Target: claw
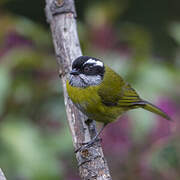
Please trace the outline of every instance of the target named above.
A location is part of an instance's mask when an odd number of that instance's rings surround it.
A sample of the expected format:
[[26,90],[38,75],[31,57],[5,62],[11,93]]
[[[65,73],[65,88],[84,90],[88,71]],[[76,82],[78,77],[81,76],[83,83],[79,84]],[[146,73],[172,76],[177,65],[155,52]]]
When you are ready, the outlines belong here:
[[75,154],[76,153],[82,150],[91,146],[96,142],[103,140],[100,138],[99,137],[101,133],[107,124],[104,124],[100,131],[99,130],[99,134],[98,132],[95,137],[92,138],[89,142],[83,143],[82,142],[82,146],[81,146],[75,150]]
[[102,140],[102,138],[94,137],[96,138],[94,138],[88,142],[82,143],[82,146],[81,146],[75,150],[75,154],[76,153],[90,147],[96,142],[101,142]]

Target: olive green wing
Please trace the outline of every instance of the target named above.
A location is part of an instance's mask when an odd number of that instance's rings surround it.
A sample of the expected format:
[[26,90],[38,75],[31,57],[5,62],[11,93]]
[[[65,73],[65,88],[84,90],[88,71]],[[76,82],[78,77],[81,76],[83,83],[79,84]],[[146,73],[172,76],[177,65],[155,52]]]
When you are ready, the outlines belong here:
[[127,110],[141,107],[142,108],[149,111],[159,115],[168,120],[172,120],[171,119],[165,112],[164,113],[161,109],[150,103],[141,99],[134,89],[127,83],[117,74],[109,68],[107,66],[106,70],[107,70],[106,74],[104,78],[104,82],[102,83],[101,84],[99,89],[98,90],[98,94],[100,97],[103,104],[107,106],[115,106]]
[[172,120],[171,119],[163,110],[152,104],[147,101],[143,100],[139,97],[134,89],[129,86],[131,85],[125,85],[124,87],[125,91],[124,89],[124,94],[120,99],[118,105],[121,107],[127,107],[127,109],[138,108],[140,107],[146,110],[161,116],[162,117],[168,120]]
[[118,106],[123,107],[127,107],[136,108],[140,106],[144,106],[142,105],[144,104],[139,96],[133,88],[127,83],[123,86],[122,92],[123,92],[121,97],[120,98],[118,102]]
[[136,106],[136,103],[140,103],[138,102],[142,100],[140,98],[134,89],[127,83],[116,73],[108,67],[106,67],[106,71],[105,76],[103,82],[98,90],[98,95],[100,96],[102,103],[106,105],[107,106],[116,106],[128,108],[130,106],[132,108]]
[[113,89],[114,88],[108,88],[107,90],[101,89],[99,89],[98,93],[101,98],[102,103],[106,105],[107,106],[117,106],[126,108],[130,107],[133,108],[137,108],[137,106],[143,106],[144,102],[143,104],[142,101],[138,95],[135,90],[128,85],[123,86],[125,87],[121,87],[119,88],[117,87]]

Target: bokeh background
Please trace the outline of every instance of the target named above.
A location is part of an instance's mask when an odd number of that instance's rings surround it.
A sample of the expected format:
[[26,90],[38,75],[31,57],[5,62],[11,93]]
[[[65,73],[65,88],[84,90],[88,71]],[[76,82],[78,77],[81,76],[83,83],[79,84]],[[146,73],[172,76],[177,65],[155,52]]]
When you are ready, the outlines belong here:
[[[135,178],[141,180],[180,180],[180,70],[180,0],[154,0],[149,1],[139,0],[106,0],[102,1],[94,0],[75,0],[78,17],[77,21],[79,36],[82,48],[84,54],[101,58],[127,80],[139,93],[142,97],[160,107],[172,117],[173,123],[144,110],[134,110],[126,114],[118,121],[109,125],[102,134],[104,152],[108,162],[113,179],[131,180]],[[0,0],[0,7],[0,166],[9,180],[79,180],[78,172],[71,137],[66,119],[61,82],[58,75],[51,35],[44,13],[45,0],[33,0],[29,1],[19,0]]]

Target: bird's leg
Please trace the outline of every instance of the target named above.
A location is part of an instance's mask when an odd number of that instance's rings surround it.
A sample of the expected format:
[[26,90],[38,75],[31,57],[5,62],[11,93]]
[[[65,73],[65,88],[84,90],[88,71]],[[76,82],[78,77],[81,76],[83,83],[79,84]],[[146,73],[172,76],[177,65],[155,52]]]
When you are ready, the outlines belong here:
[[85,122],[88,126],[91,122],[92,123],[93,120],[88,118],[88,119],[85,120]]
[[98,134],[96,127],[95,128],[96,124],[95,121],[91,119],[87,119],[85,122],[89,129],[89,130],[91,137],[91,138],[95,136],[96,136],[97,132]]
[[104,129],[107,124],[103,124],[103,125],[99,132],[97,133],[96,134],[90,141],[86,143],[82,143],[82,145],[87,145],[84,147],[88,147],[95,143],[97,141],[99,141],[99,139],[98,139],[100,135]]
[[97,141],[99,141],[99,139],[98,139],[100,135],[104,129],[107,124],[105,123],[104,122],[103,126],[97,134],[96,132],[96,134],[89,142],[83,143],[81,144],[85,146],[82,146],[76,150],[75,149],[75,153],[76,153],[82,149],[87,148],[89,147]]

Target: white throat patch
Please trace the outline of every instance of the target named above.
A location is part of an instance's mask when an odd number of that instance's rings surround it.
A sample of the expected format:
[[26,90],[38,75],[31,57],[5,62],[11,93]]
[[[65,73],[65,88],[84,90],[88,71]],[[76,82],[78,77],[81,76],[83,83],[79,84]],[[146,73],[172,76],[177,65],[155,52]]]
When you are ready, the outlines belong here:
[[93,59],[90,59],[84,63],[85,64],[89,64],[87,63],[94,64],[95,66],[99,66],[103,67],[103,63],[102,62],[97,60],[97,61]]
[[86,87],[99,85],[102,81],[102,79],[100,75],[88,76],[90,75],[79,74],[81,75],[75,76],[71,75],[69,78],[69,82],[71,86],[79,87],[82,88],[86,88]]

